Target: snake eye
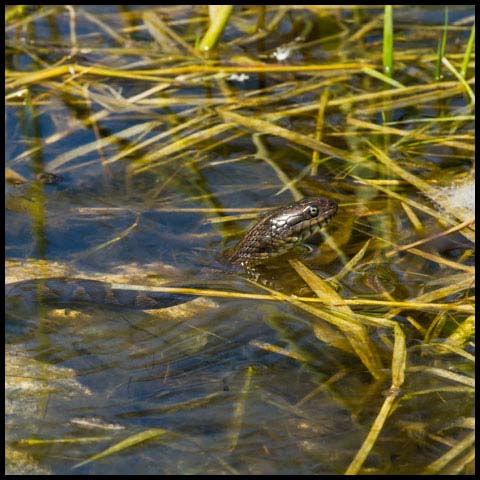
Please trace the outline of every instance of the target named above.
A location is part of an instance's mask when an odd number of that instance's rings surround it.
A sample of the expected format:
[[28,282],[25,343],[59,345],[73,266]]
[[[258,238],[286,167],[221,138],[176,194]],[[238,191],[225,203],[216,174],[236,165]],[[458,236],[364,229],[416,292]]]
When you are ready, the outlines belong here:
[[319,211],[318,207],[316,206],[309,206],[307,212],[308,210],[308,214],[312,217],[316,217],[318,215]]

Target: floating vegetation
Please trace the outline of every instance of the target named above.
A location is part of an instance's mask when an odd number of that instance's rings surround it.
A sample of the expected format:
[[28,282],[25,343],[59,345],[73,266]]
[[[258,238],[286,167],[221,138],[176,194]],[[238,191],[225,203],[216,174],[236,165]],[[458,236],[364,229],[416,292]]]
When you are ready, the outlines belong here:
[[[6,283],[22,283],[36,308],[28,314],[20,308],[23,296],[7,297],[7,340],[21,353],[21,368],[7,363],[12,417],[7,421],[7,466],[11,473],[98,474],[474,474],[474,192],[475,22],[473,6],[387,6],[257,5],[73,6],[6,6]],[[225,266],[222,252],[234,246],[251,221],[271,209],[309,195],[335,199],[339,212],[308,254],[283,258],[265,267],[255,279]],[[118,289],[195,297],[191,302],[148,312],[72,304],[57,306],[43,301],[34,286],[51,277],[95,279]],[[26,404],[35,409],[25,423],[18,414]]]

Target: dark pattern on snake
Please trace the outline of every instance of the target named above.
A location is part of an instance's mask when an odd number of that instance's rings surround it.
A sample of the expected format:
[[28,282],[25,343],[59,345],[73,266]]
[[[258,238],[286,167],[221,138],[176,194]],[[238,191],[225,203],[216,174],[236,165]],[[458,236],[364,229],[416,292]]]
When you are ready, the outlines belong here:
[[183,295],[170,293],[133,290],[115,288],[104,282],[93,280],[60,277],[58,278],[35,279],[12,283],[5,286],[5,293],[9,308],[27,308],[37,304],[54,304],[60,306],[72,306],[92,303],[97,304],[103,304],[118,307],[127,307],[145,310],[163,308],[179,304],[195,297],[188,295]]

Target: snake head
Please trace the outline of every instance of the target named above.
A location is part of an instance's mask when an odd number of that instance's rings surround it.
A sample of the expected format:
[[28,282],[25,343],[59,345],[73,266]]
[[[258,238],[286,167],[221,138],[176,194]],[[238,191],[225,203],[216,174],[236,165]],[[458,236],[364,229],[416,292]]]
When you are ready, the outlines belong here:
[[308,197],[296,202],[279,208],[268,213],[259,219],[247,232],[243,238],[234,249],[229,259],[232,264],[239,265],[256,265],[264,262],[269,259],[283,254],[302,244],[309,238],[316,233],[336,214],[338,207],[337,203],[333,200],[321,197]]

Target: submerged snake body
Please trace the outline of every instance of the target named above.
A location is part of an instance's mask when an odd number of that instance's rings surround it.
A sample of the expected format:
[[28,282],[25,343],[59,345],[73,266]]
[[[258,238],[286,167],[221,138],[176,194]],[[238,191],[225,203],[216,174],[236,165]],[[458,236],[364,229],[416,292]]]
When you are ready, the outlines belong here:
[[336,202],[327,198],[315,197],[310,197],[280,208],[268,213],[257,222],[252,227],[235,247],[229,258],[229,262],[234,265],[238,265],[248,268],[264,263],[270,259],[284,254],[303,243],[309,238],[315,234],[336,214],[338,207]]
[[[192,296],[111,287],[108,283],[86,279],[49,278],[23,281],[6,285],[7,313],[27,308],[35,308],[41,305],[49,304],[73,306],[83,304],[100,304],[141,309],[155,309],[168,307],[190,300]],[[228,259],[230,264],[241,266],[248,270],[270,259],[286,253],[302,243],[321,229],[336,214],[337,206],[335,201],[324,198],[312,197],[277,209],[260,218],[236,246]]]
[[127,307],[145,310],[163,308],[182,303],[192,298],[191,296],[160,292],[132,290],[112,287],[108,283],[94,280],[60,277],[56,278],[36,279],[17,282],[5,286],[8,309],[20,309],[31,308],[41,304],[54,304],[60,306],[65,305],[70,307],[83,304],[101,304],[119,307]]

